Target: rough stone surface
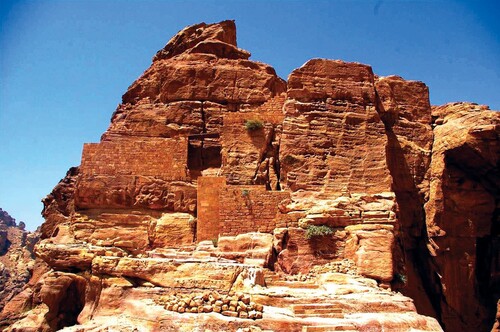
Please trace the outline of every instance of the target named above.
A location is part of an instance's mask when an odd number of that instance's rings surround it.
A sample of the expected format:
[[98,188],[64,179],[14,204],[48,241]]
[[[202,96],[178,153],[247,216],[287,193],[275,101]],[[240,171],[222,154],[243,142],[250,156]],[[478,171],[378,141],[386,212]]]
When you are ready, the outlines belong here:
[[44,201],[44,217],[33,275],[25,288],[5,305],[0,321],[7,331],[137,331],[382,331],[483,331],[493,328],[500,288],[498,215],[500,178],[498,170],[499,113],[469,102],[430,106],[427,85],[395,76],[377,77],[370,66],[337,60],[313,59],[291,73],[287,83],[268,65],[249,60],[250,53],[237,48],[235,22],[226,21],[214,24],[197,24],[180,31],[156,54],[150,67],[128,88],[99,143],[85,144],[80,167],[72,168]]
[[39,231],[33,233],[24,230],[24,222],[17,223],[15,219],[11,217],[7,211],[0,209],[0,310],[2,313],[0,317],[0,326],[3,326],[4,319],[12,323],[24,309],[23,305],[31,293],[31,289],[25,287],[33,276],[36,280],[45,270],[45,264],[40,261],[35,259],[34,251],[34,247],[40,236]]
[[32,233],[24,230],[24,221],[17,224],[15,219],[10,216],[8,212],[0,209],[0,310],[2,310],[6,304],[10,300],[22,291],[23,287],[30,279],[35,265],[34,246],[40,236],[38,232]]
[[490,111],[487,107],[468,103],[455,103],[433,108],[434,128],[434,141],[432,153],[429,201],[425,204],[427,231],[430,241],[428,246],[435,275],[439,276],[435,282],[442,290],[440,297],[443,319],[446,328],[452,330],[477,330],[489,328],[494,317],[496,301],[500,295],[499,288],[499,266],[492,262],[498,261],[499,247],[498,207],[500,182],[499,163],[499,150],[500,118],[499,113]]
[[222,257],[254,265],[268,267],[272,258],[273,240],[273,235],[268,233],[245,233],[233,237],[229,236],[221,236],[218,240],[218,250],[220,250]]
[[74,196],[75,188],[75,184],[79,176],[79,167],[73,167],[68,170],[66,175],[56,186],[49,195],[48,195],[42,200],[44,207],[42,214],[45,220],[41,227],[41,239],[51,237],[57,224],[68,222],[72,213],[74,212],[75,204]]
[[284,106],[285,117],[281,139],[280,154],[283,186],[294,192],[302,190],[338,197],[343,190],[353,192],[374,193],[391,191],[391,177],[386,163],[385,150],[387,143],[384,127],[376,108],[376,97],[374,85],[374,77],[371,67],[357,63],[320,59],[315,59],[309,61],[300,68],[295,70],[290,74],[288,82],[287,99]]

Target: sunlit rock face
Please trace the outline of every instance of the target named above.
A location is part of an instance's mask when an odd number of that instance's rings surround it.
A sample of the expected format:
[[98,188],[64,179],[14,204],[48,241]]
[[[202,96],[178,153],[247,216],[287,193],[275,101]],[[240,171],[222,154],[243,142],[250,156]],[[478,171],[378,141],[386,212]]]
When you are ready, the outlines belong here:
[[84,144],[81,166],[71,169],[44,201],[44,220],[36,252],[39,262],[27,287],[7,304],[0,318],[9,331],[99,330],[206,331],[326,331],[337,330],[442,331],[472,331],[490,329],[494,324],[498,286],[498,113],[474,104],[453,104],[431,107],[427,85],[395,76],[377,77],[370,66],[337,60],[313,59],[291,73],[287,82],[277,76],[272,66],[249,60],[250,53],[237,47],[235,22],[226,21],[214,24],[198,24],[183,29],[154,56],[151,66],[129,87],[99,143]]
[[15,219],[9,215],[9,213],[0,208],[0,310],[4,308],[7,303],[19,293],[23,290],[24,285],[28,282],[32,274],[35,264],[34,245],[38,240],[39,236],[38,232],[30,232],[26,231],[24,222],[17,223]]

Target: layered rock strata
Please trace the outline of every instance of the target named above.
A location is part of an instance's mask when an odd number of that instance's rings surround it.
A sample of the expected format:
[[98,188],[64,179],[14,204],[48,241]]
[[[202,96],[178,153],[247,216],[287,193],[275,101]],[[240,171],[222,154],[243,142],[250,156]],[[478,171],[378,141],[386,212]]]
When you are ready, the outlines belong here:
[[0,208],[0,310],[14,297],[21,292],[25,284],[30,280],[35,263],[34,247],[39,238],[38,233],[33,233],[29,232],[24,229],[25,225],[22,221],[18,223],[5,211]]
[[377,77],[368,65],[315,58],[292,72],[285,83],[270,66],[249,60],[250,53],[237,47],[234,21],[226,21],[216,24],[199,24],[182,29],[153,59],[152,65],[129,87],[100,142],[84,145],[81,166],[72,169],[44,201],[42,237],[35,253],[52,269],[29,284],[9,305],[0,318],[8,330],[76,331],[101,329],[169,331],[190,330],[358,331],[371,330],[475,331],[488,329],[493,325],[498,294],[498,152],[499,114],[477,105],[461,103],[431,108],[427,87],[422,82],[408,81],[396,76]]

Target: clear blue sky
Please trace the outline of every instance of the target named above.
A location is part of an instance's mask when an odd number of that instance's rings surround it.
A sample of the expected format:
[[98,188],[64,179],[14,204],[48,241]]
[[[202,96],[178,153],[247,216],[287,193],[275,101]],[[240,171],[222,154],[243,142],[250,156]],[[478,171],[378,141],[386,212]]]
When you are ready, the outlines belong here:
[[310,58],[319,57],[372,64],[375,73],[381,75],[397,74],[407,79],[424,81],[430,88],[432,104],[440,104],[453,101],[472,101],[490,105],[492,109],[500,109],[500,52],[499,1],[211,1],[12,1],[0,0],[0,206],[18,220],[24,220],[30,230],[42,223],[40,201],[64,176],[67,169],[80,163],[82,143],[97,142],[108,126],[110,117],[128,86],[150,65],[152,56],[179,30],[188,25],[204,21],[210,23],[228,19],[236,19],[239,46],[250,51],[253,59],[271,64],[283,78]]

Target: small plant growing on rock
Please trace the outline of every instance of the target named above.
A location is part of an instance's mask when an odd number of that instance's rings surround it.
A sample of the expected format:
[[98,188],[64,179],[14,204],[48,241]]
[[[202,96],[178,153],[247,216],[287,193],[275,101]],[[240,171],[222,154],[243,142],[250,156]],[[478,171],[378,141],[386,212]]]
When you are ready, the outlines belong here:
[[397,282],[406,285],[407,281],[407,276],[401,273],[396,273],[393,278],[395,282]]
[[260,120],[252,119],[251,120],[247,120],[245,123],[245,128],[249,131],[255,131],[260,129],[264,127],[264,125]]
[[211,240],[214,247],[218,247],[218,238],[214,238]]
[[196,231],[197,223],[197,219],[195,218],[190,218],[188,222],[188,223],[190,227],[193,231]]
[[286,155],[283,159],[283,163],[288,165],[292,165],[300,161],[299,159],[291,155]]
[[252,203],[253,203],[250,197],[250,191],[247,189],[242,189],[241,191],[241,195],[243,198],[248,209],[252,210]]
[[333,230],[331,227],[324,225],[319,226],[313,225],[309,225],[306,230],[306,239],[310,239],[314,237],[323,236],[325,236],[333,234]]

